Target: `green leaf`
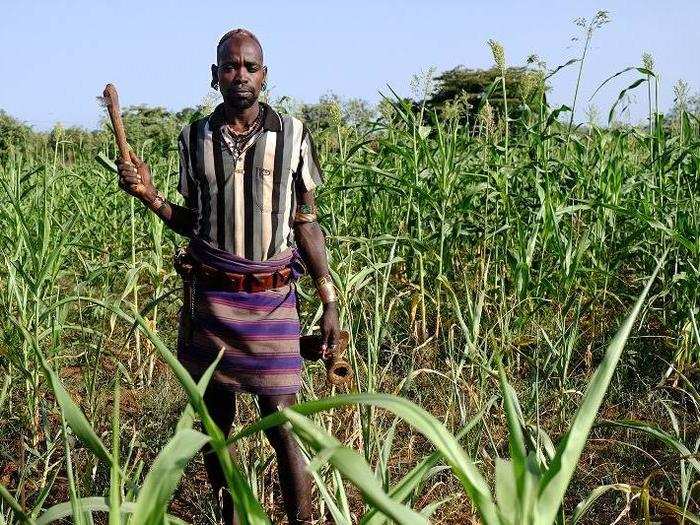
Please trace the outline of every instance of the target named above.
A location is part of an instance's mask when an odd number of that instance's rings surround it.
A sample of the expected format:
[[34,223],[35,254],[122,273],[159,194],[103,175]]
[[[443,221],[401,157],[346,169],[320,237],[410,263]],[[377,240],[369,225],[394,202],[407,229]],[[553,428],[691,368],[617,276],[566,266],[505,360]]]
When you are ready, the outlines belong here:
[[627,340],[652,284],[666,257],[667,251],[662,257],[629,315],[609,344],[603,359],[588,385],[580,407],[568,432],[557,448],[557,452],[540,482],[538,504],[539,523],[548,525],[553,523],[574,472],[592,426]]
[[173,493],[177,487],[187,464],[194,455],[209,441],[210,437],[191,429],[179,430],[160,452],[144,481],[138,496],[132,518],[132,522],[139,525],[160,525],[163,521],[168,505]]
[[558,66],[547,75],[544,80],[548,80],[549,78],[553,76],[561,70],[581,61],[577,58],[573,58],[575,59],[570,59],[565,63]]
[[0,498],[6,502],[12,510],[15,518],[19,523],[26,524],[34,524],[34,520],[31,519],[23,510],[20,504],[12,495],[3,484],[0,483]]
[[340,442],[305,417],[290,409],[284,409],[281,415],[290,422],[298,436],[305,441],[338,470],[361,491],[365,500],[399,524],[411,525],[428,524],[427,520],[414,511],[394,501],[383,490],[369,466],[361,455],[350,448],[342,446]]
[[110,454],[95,432],[82,411],[69,395],[56,373],[50,368],[43,355],[37,350],[37,354],[45,374],[51,386],[55,396],[68,425],[75,434],[97,457],[110,464],[112,463],[112,458]]
[[694,457],[693,453],[680,441],[671,435],[652,425],[640,421],[630,420],[622,420],[614,421],[604,420],[597,426],[610,426],[637,430],[654,437],[662,442],[669,447],[676,450],[695,470],[700,475],[700,461]]
[[631,66],[623,69],[605,79],[594,91],[592,95],[589,97],[589,101],[591,101],[602,87],[604,86],[610,81],[629,71],[633,70],[638,68]]
[[[203,396],[216,368],[224,353],[224,348],[222,348],[216,358],[204,373],[198,382],[197,387],[202,396]],[[191,403],[188,404],[180,417],[176,426],[176,432],[187,428],[191,428],[194,422],[195,416],[195,411]]]
[[112,460],[110,472],[109,505],[109,525],[122,525],[120,512],[121,502],[121,476],[119,463],[120,459],[120,370],[117,366],[115,380],[112,421]]
[[[70,502],[65,502],[53,506],[46,510],[36,522],[36,525],[47,525],[53,522],[73,515]],[[92,496],[79,499],[82,509],[89,512],[108,512],[110,509],[108,498]],[[132,502],[124,502],[121,506],[120,511],[121,515],[126,515],[134,512],[135,504]],[[165,519],[169,523],[175,525],[189,525],[188,523],[176,517],[170,515],[166,515]]]
[[103,307],[111,311],[128,323],[137,325],[139,330],[146,335],[162,358],[171,369],[188,395],[190,402],[198,414],[207,433],[211,439],[211,444],[222,467],[241,525],[269,524],[270,522],[260,503],[255,497],[248,481],[240,469],[234,462],[226,446],[225,436],[210,416],[197,385],[187,371],[165,344],[151,329],[141,315],[137,312],[133,312],[133,317],[129,316],[119,307],[94,298],[80,296],[71,298],[71,301],[78,300],[89,302]]
[[[443,455],[438,451],[434,451],[415,466],[415,467],[390,489],[389,494],[393,499],[403,502],[407,500],[433,467],[438,464]],[[474,417],[456,434],[455,438],[459,441],[481,421],[484,415],[493,405],[498,398],[495,396],[490,399]],[[377,513],[375,509],[371,509],[360,519],[360,524],[365,525],[381,525],[386,522],[385,517]]]
[[496,458],[495,473],[495,493],[503,525],[513,525],[516,520],[518,495],[516,486],[517,482],[514,472],[512,461],[500,458]]
[[629,493],[633,492],[632,487],[626,484],[610,484],[594,488],[589,495],[577,505],[571,518],[571,525],[576,525],[578,522],[599,498],[608,492],[612,490],[620,491]]
[[512,387],[507,381],[503,367],[499,365],[499,380],[504,402],[504,409],[509,432],[509,443],[512,462],[516,479],[520,478],[525,469],[527,453],[524,437],[520,423],[518,402],[515,392]]
[[426,518],[430,518],[435,511],[443,505],[450,501],[458,498],[461,494],[452,494],[452,495],[436,501],[430,503],[421,509],[420,514]]
[[[630,494],[639,494],[643,493],[645,489],[625,484],[618,483],[618,484],[603,485],[594,489],[584,500],[579,503],[575,509],[571,519],[571,525],[575,525],[579,522],[598,499],[608,492],[613,490]],[[658,498],[650,497],[650,500],[656,508],[663,509],[665,514],[672,514],[679,518],[682,518],[684,523],[698,525],[700,525],[700,517],[685,510],[672,503],[663,500]]]
[[117,174],[118,170],[116,164],[102,152],[100,152],[95,156],[95,160],[106,169]]
[[648,81],[646,78],[640,78],[634,82],[626,88],[621,91],[617,99],[613,105],[610,110],[608,119],[608,123],[612,122],[614,116],[614,112],[616,108],[624,97],[627,92],[633,90],[641,84]]
[[[483,521],[486,525],[499,524],[496,510],[486,481],[456,440],[436,418],[420,407],[403,398],[386,394],[365,393],[363,394],[348,394],[297,404],[289,407],[300,414],[307,415],[347,405],[360,404],[381,407],[400,417],[419,431],[436,446],[466,490],[475,507],[479,509]],[[286,420],[281,413],[276,412],[243,429],[227,441],[232,442],[260,431],[277,425]]]

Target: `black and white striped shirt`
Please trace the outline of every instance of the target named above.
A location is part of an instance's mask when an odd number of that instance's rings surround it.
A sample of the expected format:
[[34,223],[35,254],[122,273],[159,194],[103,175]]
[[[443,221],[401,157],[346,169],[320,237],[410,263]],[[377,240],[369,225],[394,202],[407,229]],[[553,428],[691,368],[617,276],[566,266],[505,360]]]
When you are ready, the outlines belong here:
[[196,211],[196,223],[194,235],[221,249],[251,260],[260,261],[268,259],[294,243],[292,225],[296,207],[297,193],[311,190],[323,183],[324,178],[318,163],[310,132],[298,118],[278,114],[267,104],[259,102],[266,112],[261,132],[251,139],[239,159],[234,157],[223,141],[222,128],[225,124],[223,103],[216,107],[213,113],[184,127],[179,136],[180,172],[178,191],[184,197],[186,206]]

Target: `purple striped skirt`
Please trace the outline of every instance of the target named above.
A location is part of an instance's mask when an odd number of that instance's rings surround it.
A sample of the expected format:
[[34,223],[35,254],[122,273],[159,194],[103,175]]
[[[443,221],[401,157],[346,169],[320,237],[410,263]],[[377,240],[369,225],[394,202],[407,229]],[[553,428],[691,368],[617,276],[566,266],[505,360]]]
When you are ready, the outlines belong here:
[[[302,364],[299,347],[300,328],[296,281],[280,287],[260,292],[231,292],[205,288],[194,279],[190,311],[180,310],[177,358],[196,380],[215,359],[220,349],[224,347],[224,353],[210,381],[231,391],[267,395],[297,393],[300,387],[300,375]],[[201,257],[208,264],[212,264],[214,258]]]

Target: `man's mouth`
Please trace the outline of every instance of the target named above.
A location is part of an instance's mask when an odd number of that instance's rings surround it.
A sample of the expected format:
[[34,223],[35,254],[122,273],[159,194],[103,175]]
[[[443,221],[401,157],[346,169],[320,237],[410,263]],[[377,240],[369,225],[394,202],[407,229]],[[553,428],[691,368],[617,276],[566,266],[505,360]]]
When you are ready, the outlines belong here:
[[228,90],[230,94],[239,96],[247,94],[252,94],[252,92],[250,89],[242,88],[232,88]]

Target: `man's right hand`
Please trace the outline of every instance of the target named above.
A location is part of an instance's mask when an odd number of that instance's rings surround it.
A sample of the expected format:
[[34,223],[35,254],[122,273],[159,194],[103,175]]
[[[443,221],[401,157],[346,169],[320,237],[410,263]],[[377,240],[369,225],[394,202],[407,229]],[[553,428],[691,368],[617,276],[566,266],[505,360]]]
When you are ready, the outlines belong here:
[[118,168],[118,183],[119,187],[129,194],[147,203],[154,198],[156,194],[156,188],[153,186],[149,166],[144,162],[134,153],[130,151],[130,155],[131,161],[125,161],[120,158],[115,162]]

